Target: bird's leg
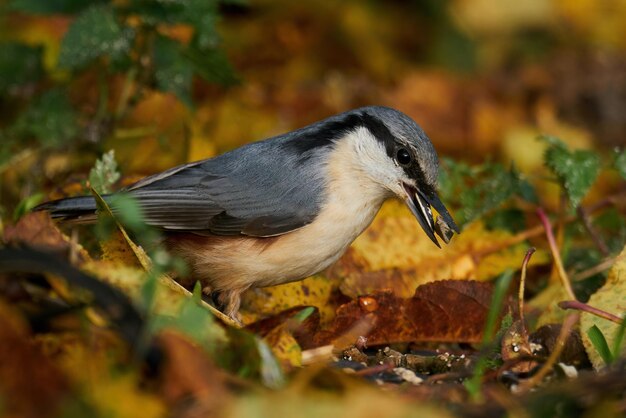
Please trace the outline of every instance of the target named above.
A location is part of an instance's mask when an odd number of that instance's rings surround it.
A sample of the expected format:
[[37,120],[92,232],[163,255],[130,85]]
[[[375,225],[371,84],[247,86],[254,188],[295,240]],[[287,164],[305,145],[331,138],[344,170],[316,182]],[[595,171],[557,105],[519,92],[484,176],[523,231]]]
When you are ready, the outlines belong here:
[[241,303],[241,293],[246,290],[245,288],[243,289],[232,289],[220,291],[217,296],[217,304],[219,308],[224,314],[228,316],[235,321],[241,324],[241,318],[240,320],[239,310]]

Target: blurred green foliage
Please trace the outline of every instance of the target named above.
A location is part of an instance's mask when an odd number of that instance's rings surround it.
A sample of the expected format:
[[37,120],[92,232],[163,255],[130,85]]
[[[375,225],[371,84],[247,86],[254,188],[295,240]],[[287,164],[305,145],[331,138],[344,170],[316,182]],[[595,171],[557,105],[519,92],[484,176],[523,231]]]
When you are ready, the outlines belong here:
[[559,182],[566,192],[572,207],[578,207],[582,199],[589,190],[595,181],[600,171],[600,157],[595,152],[587,150],[581,150],[571,151],[560,139],[550,136],[542,136],[541,139],[547,143],[548,147],[544,155],[544,163],[556,176]]
[[[2,121],[0,165],[27,144],[52,148],[88,140],[98,144],[109,135],[124,116],[149,90],[172,92],[189,107],[193,106],[191,90],[194,77],[198,76],[215,83],[228,84],[237,80],[221,46],[215,27],[219,17],[219,1],[185,0],[173,2],[165,0],[133,0],[126,2],[98,0],[59,0],[49,1],[27,0],[13,0],[8,3],[6,10],[31,15],[66,15],[74,18],[62,39],[56,68],[45,70],[43,64],[43,47],[14,42],[0,42],[0,91],[4,108],[11,109],[9,117],[5,116]],[[98,102],[88,106],[75,107],[71,100],[71,91],[76,88],[87,73],[96,73],[98,78]],[[109,105],[109,85],[116,76],[125,77],[128,88],[120,94],[114,107]],[[164,30],[181,24],[187,25],[191,30],[189,38],[169,34]],[[93,125],[103,126],[96,137],[86,134],[86,130]]]
[[[514,197],[518,197],[530,202],[536,202],[537,198],[533,186],[513,167],[507,169],[502,164],[489,162],[481,165],[472,165],[462,162],[457,162],[448,158],[443,158],[443,164],[444,168],[441,172],[439,182],[442,199],[448,204],[459,208],[455,213],[456,220],[462,226],[498,209],[506,202]],[[506,216],[505,212],[500,216]],[[496,225],[500,224],[496,220]]]

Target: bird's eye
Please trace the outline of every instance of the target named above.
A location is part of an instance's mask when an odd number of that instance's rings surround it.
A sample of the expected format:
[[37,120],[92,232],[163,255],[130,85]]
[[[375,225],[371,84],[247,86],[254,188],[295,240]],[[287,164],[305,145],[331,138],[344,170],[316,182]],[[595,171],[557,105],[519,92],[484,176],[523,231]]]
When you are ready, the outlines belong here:
[[397,150],[396,157],[397,162],[401,165],[406,165],[410,164],[412,160],[411,155],[408,150],[404,148],[401,148]]

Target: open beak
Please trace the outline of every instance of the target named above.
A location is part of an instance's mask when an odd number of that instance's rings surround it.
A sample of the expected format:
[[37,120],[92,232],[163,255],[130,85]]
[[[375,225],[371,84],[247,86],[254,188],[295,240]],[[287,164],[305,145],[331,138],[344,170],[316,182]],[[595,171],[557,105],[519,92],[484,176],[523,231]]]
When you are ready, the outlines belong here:
[[[441,249],[441,247],[435,235],[436,232],[442,235],[436,228],[431,209],[432,206],[439,213],[440,219],[438,219],[438,223],[442,222],[450,229],[458,234],[460,232],[458,227],[445,207],[435,192],[428,195],[410,185],[403,183],[404,189],[406,194],[405,201],[407,205],[429,238]],[[441,237],[447,242],[447,238]]]

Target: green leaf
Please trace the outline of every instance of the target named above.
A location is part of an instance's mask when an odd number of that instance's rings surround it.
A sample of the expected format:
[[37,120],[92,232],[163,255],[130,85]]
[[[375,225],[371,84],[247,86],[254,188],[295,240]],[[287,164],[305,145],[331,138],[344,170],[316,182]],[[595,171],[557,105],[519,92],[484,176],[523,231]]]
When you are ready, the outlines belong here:
[[100,194],[106,194],[111,192],[111,186],[117,182],[121,176],[118,170],[118,166],[115,157],[114,149],[104,154],[103,154],[101,158],[97,160],[94,166],[90,171],[89,178],[90,185]]
[[94,4],[103,4],[107,2],[107,0],[44,0],[12,0],[9,4],[9,10],[22,12],[30,14],[71,14],[79,12],[87,7]]
[[145,233],[148,228],[143,218],[143,214],[140,206],[136,198],[129,194],[121,193],[116,193],[106,198],[106,203],[110,206],[112,211],[121,224],[127,229],[129,233]]
[[193,42],[186,50],[185,54],[193,66],[194,71],[207,81],[226,85],[230,85],[239,82],[231,65],[223,51],[215,49],[202,49]]
[[193,298],[186,298],[183,302],[177,315],[173,316],[157,315],[153,316],[150,325],[150,331],[153,335],[166,328],[175,329],[179,331],[198,343],[206,350],[211,353],[215,351],[219,343],[222,339],[223,330],[216,322],[212,313],[209,311]]
[[193,73],[193,68],[190,63],[183,54],[183,46],[177,42],[167,37],[160,36],[155,39],[154,52],[155,76],[158,88],[163,91],[174,93],[177,97],[187,105],[191,107],[193,105],[191,97],[191,89]]
[[3,94],[9,93],[17,88],[39,81],[44,73],[42,63],[42,58],[43,48],[40,46],[34,47],[18,43],[10,42],[0,44],[0,93]]
[[181,0],[174,2],[170,0],[134,0],[131,4],[130,9],[135,13],[140,14],[146,23],[154,25],[161,23],[176,24],[183,23],[188,24],[194,28],[194,35],[201,49],[215,48],[220,40],[216,30],[216,26],[218,19],[218,7],[219,3],[216,1],[198,0]]
[[78,133],[79,128],[76,113],[69,101],[64,92],[58,89],[54,89],[45,93],[31,104],[18,118],[10,130],[10,134],[21,139],[28,139],[33,137],[39,140],[42,145],[54,147],[61,145],[74,138]]
[[112,9],[106,6],[95,5],[82,12],[69,28],[62,41],[59,57],[59,66],[63,68],[74,69],[82,67],[94,60],[105,55],[110,56],[114,61],[127,54],[131,48],[134,37],[134,32],[132,28],[123,26],[118,22]]
[[33,208],[43,201],[44,197],[43,193],[37,193],[27,197],[21,201],[15,209],[13,215],[13,219],[15,223],[19,218],[20,218],[27,213]]
[[599,328],[595,324],[587,330],[587,334],[595,349],[600,355],[605,363],[606,364],[610,364],[613,360],[613,356],[610,350],[606,339]]
[[219,41],[219,37],[216,30],[216,24],[218,20],[218,1],[196,0],[182,0],[175,2],[168,0],[134,0],[134,7],[144,18],[155,23],[185,23],[191,25],[195,30],[195,36],[198,38],[200,47],[205,48],[215,47]]
[[615,153],[615,158],[613,166],[619,173],[623,179],[626,179],[626,149],[618,150],[616,148]]
[[486,163],[482,165],[470,166],[462,162],[458,162],[445,158],[443,162],[444,168],[440,173],[439,182],[442,200],[448,205],[460,208],[455,213],[455,218],[460,225],[466,224],[500,207],[512,197],[517,196],[525,200],[535,202],[536,198],[534,190],[528,181],[524,179],[518,171],[512,166],[508,171],[503,165],[496,163]]
[[561,185],[565,189],[572,207],[578,207],[582,199],[586,194],[598,176],[600,167],[600,160],[598,155],[592,151],[582,150],[570,151],[564,143],[557,138],[543,135],[540,139],[548,143],[548,147],[544,155],[544,164],[555,174]]

